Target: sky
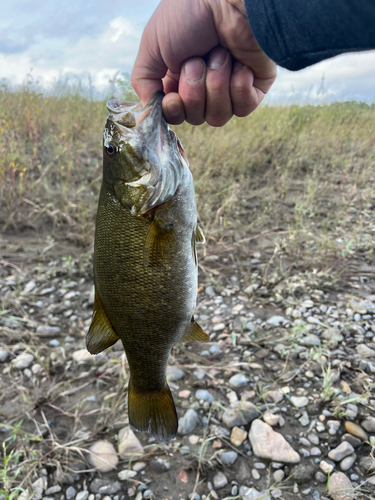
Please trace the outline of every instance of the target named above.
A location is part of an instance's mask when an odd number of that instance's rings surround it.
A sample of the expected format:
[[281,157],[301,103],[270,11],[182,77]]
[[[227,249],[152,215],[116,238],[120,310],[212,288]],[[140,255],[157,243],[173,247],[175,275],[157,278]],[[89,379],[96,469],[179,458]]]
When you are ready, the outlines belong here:
[[[64,2],[53,0],[14,0],[10,2],[2,2],[0,21],[0,79],[5,78],[14,84],[21,84],[29,73],[46,88],[61,77],[68,77],[74,80],[77,76],[85,81],[89,74],[96,89],[104,90],[113,76],[118,72],[130,73],[136,56],[143,29],[158,3],[158,0],[114,0],[107,2],[100,0],[68,0]],[[310,102],[315,103],[354,99],[369,102],[375,102],[375,50],[362,53],[342,55],[322,62],[299,72],[290,72],[280,68],[278,78],[267,98],[269,103]]]

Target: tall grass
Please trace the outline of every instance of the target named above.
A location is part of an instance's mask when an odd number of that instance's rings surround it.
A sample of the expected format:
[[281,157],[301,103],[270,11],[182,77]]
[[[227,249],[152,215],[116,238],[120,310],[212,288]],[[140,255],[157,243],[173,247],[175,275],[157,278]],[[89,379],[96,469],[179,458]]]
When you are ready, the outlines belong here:
[[[359,251],[372,253],[374,238],[373,212],[375,205],[374,175],[375,157],[375,106],[352,102],[318,106],[262,107],[246,119],[234,119],[223,128],[180,126],[175,128],[187,152],[195,181],[199,214],[209,241],[240,242],[253,235],[267,231],[275,235],[286,252],[295,258],[311,258],[323,261],[350,256]],[[48,223],[48,231],[60,231],[66,228],[80,236],[88,244],[92,239],[97,199],[101,178],[102,131],[106,115],[105,103],[87,98],[82,92],[61,92],[59,96],[42,94],[26,86],[15,92],[4,86],[0,91],[0,221],[4,230],[29,226],[40,227]]]

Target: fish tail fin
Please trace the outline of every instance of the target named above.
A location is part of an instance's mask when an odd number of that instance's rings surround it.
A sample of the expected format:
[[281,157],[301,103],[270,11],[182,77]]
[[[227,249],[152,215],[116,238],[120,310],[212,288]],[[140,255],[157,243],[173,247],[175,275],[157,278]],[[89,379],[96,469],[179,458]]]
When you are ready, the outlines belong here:
[[129,422],[136,430],[148,432],[158,439],[164,441],[168,441],[176,436],[178,427],[178,423],[177,414],[173,398],[169,387],[166,382],[164,389],[157,391],[139,391],[134,389],[130,379],[129,383],[128,402],[128,408]]

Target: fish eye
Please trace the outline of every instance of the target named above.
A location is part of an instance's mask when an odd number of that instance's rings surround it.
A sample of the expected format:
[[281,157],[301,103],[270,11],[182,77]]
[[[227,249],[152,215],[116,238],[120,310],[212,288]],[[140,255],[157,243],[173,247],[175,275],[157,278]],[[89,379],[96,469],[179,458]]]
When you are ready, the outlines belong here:
[[116,145],[113,143],[111,141],[105,149],[105,151],[108,157],[112,158],[116,155],[117,149]]

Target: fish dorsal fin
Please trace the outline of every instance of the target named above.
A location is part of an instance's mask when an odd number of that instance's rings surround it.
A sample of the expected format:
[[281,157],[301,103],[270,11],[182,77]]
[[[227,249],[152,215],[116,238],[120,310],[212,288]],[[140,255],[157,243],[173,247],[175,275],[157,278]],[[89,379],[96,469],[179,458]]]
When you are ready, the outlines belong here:
[[166,225],[156,217],[155,217],[149,228],[144,245],[144,266],[149,267],[154,264],[159,263],[163,260],[168,258],[172,249],[175,239],[175,233],[172,225]]
[[195,321],[193,317],[188,330],[184,336],[181,341],[183,342],[194,341],[208,341],[211,339]]
[[112,326],[103,307],[98,294],[95,289],[95,295],[93,317],[89,330],[86,336],[86,349],[92,354],[97,354],[116,343],[119,339]]

